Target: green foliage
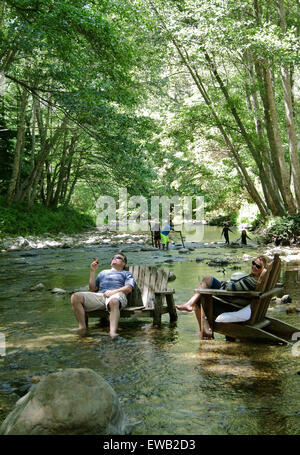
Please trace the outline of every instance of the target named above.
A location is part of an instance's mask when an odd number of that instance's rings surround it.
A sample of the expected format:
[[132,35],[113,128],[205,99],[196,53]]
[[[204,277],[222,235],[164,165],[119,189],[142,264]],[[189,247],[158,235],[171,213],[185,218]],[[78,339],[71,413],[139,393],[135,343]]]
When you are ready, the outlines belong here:
[[229,213],[226,215],[222,215],[212,218],[209,220],[209,224],[215,226],[223,226],[225,222],[227,222],[231,225],[229,226],[234,226],[237,224],[238,212],[236,211],[234,212]]
[[60,207],[53,209],[47,208],[39,204],[34,205],[30,210],[23,204],[17,204],[12,207],[6,205],[3,196],[0,199],[0,237],[15,235],[39,235],[46,232],[54,234],[62,232],[71,234],[85,230],[87,226],[95,225],[95,221],[91,216],[81,213],[73,208],[69,207],[68,208]]
[[300,243],[300,213],[294,215],[290,215],[283,217],[278,217],[270,219],[265,233],[264,235],[264,239],[267,243],[274,242],[277,244],[289,245],[290,244]]

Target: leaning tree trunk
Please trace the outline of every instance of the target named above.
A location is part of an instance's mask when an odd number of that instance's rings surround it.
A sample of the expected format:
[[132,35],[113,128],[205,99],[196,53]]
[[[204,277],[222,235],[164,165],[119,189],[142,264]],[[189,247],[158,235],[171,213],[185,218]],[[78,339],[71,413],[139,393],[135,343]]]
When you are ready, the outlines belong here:
[[[281,77],[283,88],[286,121],[289,145],[291,172],[297,208],[300,211],[300,167],[297,143],[296,131],[295,126],[293,104],[292,97],[291,76],[291,72],[289,69],[287,64],[282,64],[281,69]],[[279,0],[278,5],[279,22],[283,33],[286,33],[286,15],[285,6],[283,0]]]
[[261,182],[267,205],[273,215],[284,215],[285,212],[281,195],[276,184],[270,163],[271,162],[271,158],[265,137],[263,125],[263,121],[260,115],[260,105],[257,94],[256,82],[254,72],[252,60],[252,56],[248,53],[248,67],[250,86],[250,95],[252,103],[250,103],[249,108],[252,112],[255,124],[259,145],[257,149],[257,154],[256,163],[258,167]]
[[24,88],[21,95],[20,114],[19,121],[17,131],[17,138],[13,166],[12,173],[8,189],[7,199],[7,203],[10,205],[13,201],[17,190],[17,184],[19,179],[21,167],[21,152],[23,147],[24,141],[25,132],[26,116],[26,110],[28,99],[28,93]]
[[274,137],[274,147],[271,148],[271,152],[273,156],[274,164],[278,166],[278,173],[280,176],[282,184],[282,196],[286,206],[288,213],[296,213],[296,206],[295,201],[291,192],[290,185],[290,179],[288,169],[287,169],[283,151],[278,120],[272,83],[271,73],[269,67],[265,64],[263,69],[266,87],[266,92],[270,109],[270,119],[272,123],[272,129]]

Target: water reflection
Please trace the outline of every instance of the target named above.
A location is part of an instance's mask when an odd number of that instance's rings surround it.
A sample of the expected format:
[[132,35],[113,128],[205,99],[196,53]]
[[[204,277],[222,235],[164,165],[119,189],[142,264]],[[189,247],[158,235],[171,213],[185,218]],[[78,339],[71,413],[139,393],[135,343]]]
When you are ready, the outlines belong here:
[[[96,246],[90,249],[79,249],[63,251],[47,251],[26,255],[22,252],[0,256],[2,271],[0,278],[0,331],[6,334],[7,348],[7,357],[0,359],[0,421],[5,417],[21,394],[25,392],[32,378],[65,368],[92,368],[106,379],[116,391],[127,414],[142,422],[133,429],[134,434],[168,434],[172,435],[219,434],[298,434],[300,429],[299,420],[300,409],[299,358],[293,357],[289,346],[275,346],[225,342],[222,335],[217,334],[214,341],[200,341],[197,335],[197,323],[193,314],[180,313],[177,323],[170,326],[167,315],[163,316],[163,328],[154,330],[150,320],[120,320],[120,338],[111,341],[107,329],[92,322],[86,337],[78,337],[75,320],[70,307],[69,295],[53,295],[49,290],[54,287],[61,287],[70,292],[87,284],[90,259],[97,253],[104,268],[108,265],[113,250]],[[208,266],[209,260],[217,255],[221,257],[229,256],[237,259],[245,253],[252,255],[251,247],[242,251],[225,248],[196,250],[186,258],[184,262],[160,263],[165,267],[169,267],[178,278],[170,285],[175,288],[176,303],[184,303],[203,275],[212,274],[220,279],[231,275],[233,265],[224,268]],[[284,292],[299,300],[299,269],[284,267],[282,278],[285,284]],[[152,252],[128,253],[130,262],[140,263],[151,261]],[[299,314],[280,313],[279,318],[299,327]],[[45,283],[46,290],[33,293],[27,290],[39,282]],[[249,271],[249,262],[238,262],[241,271]],[[212,234],[213,241],[221,235],[218,227]],[[176,259],[177,253],[171,250],[169,256]],[[197,256],[203,257],[203,261],[195,262]]]

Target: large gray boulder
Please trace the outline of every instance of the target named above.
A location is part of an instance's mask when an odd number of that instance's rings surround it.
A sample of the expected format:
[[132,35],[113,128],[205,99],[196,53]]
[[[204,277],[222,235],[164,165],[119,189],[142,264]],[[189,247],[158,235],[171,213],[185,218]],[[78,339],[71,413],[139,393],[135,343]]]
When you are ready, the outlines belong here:
[[53,373],[46,376],[37,384],[33,385],[28,393],[17,402],[14,408],[1,425],[0,434],[11,435],[58,435],[127,434],[129,430],[129,425],[126,417],[122,411],[118,397],[109,384],[99,375],[91,369],[67,369],[60,372]]

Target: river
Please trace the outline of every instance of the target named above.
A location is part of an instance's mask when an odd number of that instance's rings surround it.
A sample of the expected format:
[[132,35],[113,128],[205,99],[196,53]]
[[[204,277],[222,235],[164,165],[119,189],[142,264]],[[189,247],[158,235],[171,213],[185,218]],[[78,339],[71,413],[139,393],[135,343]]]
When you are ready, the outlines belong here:
[[[111,341],[106,329],[97,327],[96,320],[91,320],[88,335],[82,338],[77,334],[76,323],[71,309],[69,293],[87,285],[90,263],[93,257],[99,257],[101,269],[108,267],[111,256],[116,250],[107,245],[93,246],[69,249],[16,251],[0,254],[0,333],[5,337],[6,355],[0,358],[0,423],[12,409],[15,403],[27,389],[33,377],[68,368],[91,368],[104,377],[116,392],[127,415],[139,422],[133,429],[132,434],[155,435],[206,435],[243,434],[258,435],[265,434],[296,435],[300,429],[300,369],[298,352],[290,346],[226,342],[222,335],[216,334],[216,340],[200,341],[197,335],[197,323],[193,314],[180,312],[176,326],[170,327],[167,315],[163,315],[163,328],[153,329],[150,319],[134,320],[123,319],[120,323],[120,337]],[[265,248],[259,247],[228,248],[221,244],[200,247],[180,258],[177,250],[171,248],[169,252],[134,251],[126,253],[130,264],[153,264],[170,268],[178,278],[169,285],[175,288],[175,303],[183,303],[197,285],[201,276],[211,274],[220,279],[229,278],[235,266],[210,267],[207,261],[217,257],[228,257],[238,261],[239,271],[248,272],[251,258]],[[289,294],[298,306],[300,301],[299,283],[300,279],[300,265],[283,264],[281,280],[284,284],[284,293]],[[271,308],[269,313],[300,328],[300,313],[288,313]],[[220,241],[220,228],[205,226],[203,242]],[[55,287],[65,289],[68,293],[64,295],[51,294],[50,290]],[[46,290],[30,292],[30,287],[43,282]],[[163,262],[168,258],[179,259],[174,262]],[[205,259],[199,262],[194,259],[200,256]],[[233,240],[239,235],[232,235]]]

